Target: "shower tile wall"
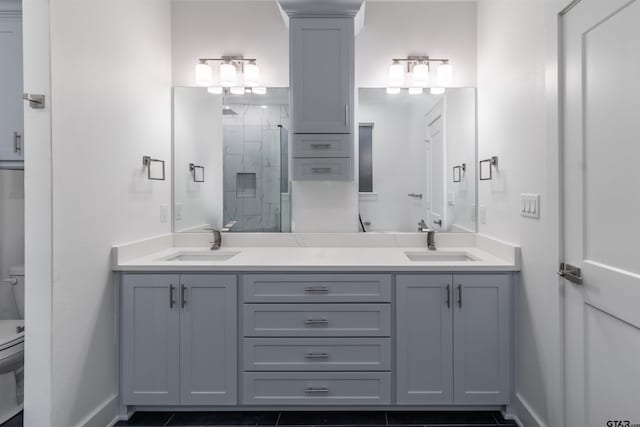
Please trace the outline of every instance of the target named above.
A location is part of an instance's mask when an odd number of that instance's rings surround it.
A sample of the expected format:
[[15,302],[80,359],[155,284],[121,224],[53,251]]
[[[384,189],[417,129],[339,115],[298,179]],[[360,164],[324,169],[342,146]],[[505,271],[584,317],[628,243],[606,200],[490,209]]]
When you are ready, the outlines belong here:
[[257,105],[249,105],[229,104],[229,108],[237,113],[237,115],[225,115],[223,119],[224,133],[224,187],[225,191],[224,210],[224,222],[237,221],[231,231],[265,232],[288,231],[282,230],[281,187],[281,131],[279,125],[288,129],[288,105],[268,105],[268,109]]

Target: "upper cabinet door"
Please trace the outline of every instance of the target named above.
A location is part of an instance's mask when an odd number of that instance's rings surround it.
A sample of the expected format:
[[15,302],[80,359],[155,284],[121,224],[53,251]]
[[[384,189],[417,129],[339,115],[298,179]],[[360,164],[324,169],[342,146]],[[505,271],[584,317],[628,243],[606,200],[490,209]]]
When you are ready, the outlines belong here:
[[181,357],[181,404],[198,405],[237,405],[237,319],[236,299],[237,289],[235,275],[200,275],[181,275],[179,303],[181,307],[180,323]]
[[454,376],[455,404],[508,404],[510,400],[511,336],[511,277],[507,274],[454,275],[455,300],[454,313]]
[[352,133],[353,121],[354,75],[354,23],[352,18],[292,18],[290,22],[291,67],[290,80],[292,94],[291,123],[293,133]]
[[453,335],[452,326],[453,322],[451,288],[452,275],[432,274],[398,275],[396,281],[397,320],[396,325],[397,349],[396,356],[397,378],[397,404],[415,405],[438,404],[443,405],[453,403]]
[[22,34],[21,18],[6,18],[0,20],[0,68],[0,161],[18,161],[23,160],[23,102],[22,98],[23,88]]
[[179,306],[177,301],[178,283],[178,275],[128,274],[123,276],[121,301],[122,305],[121,339],[122,364],[121,368],[122,402],[128,405],[174,405],[179,403]]

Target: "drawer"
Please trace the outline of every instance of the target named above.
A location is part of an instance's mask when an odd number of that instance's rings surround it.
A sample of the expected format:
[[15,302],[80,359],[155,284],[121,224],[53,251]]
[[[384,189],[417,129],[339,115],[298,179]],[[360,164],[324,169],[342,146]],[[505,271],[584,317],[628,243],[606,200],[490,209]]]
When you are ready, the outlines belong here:
[[292,158],[293,170],[293,179],[307,181],[347,181],[352,179],[351,166],[352,168],[353,158]]
[[266,274],[249,274],[243,276],[242,282],[244,302],[271,302],[275,303],[288,302],[391,302],[391,275],[369,275],[365,274],[351,275]]
[[266,373],[243,373],[243,403],[249,405],[382,405],[391,403],[390,373],[354,372],[350,373],[342,372],[294,372]]
[[243,304],[243,315],[244,335],[248,337],[294,337],[350,336],[357,337],[380,336],[390,336],[391,318],[391,309],[389,304]]
[[244,371],[389,371],[391,364],[391,338],[245,338],[244,343]]
[[292,157],[319,157],[323,158],[338,157],[351,157],[351,134],[292,134]]

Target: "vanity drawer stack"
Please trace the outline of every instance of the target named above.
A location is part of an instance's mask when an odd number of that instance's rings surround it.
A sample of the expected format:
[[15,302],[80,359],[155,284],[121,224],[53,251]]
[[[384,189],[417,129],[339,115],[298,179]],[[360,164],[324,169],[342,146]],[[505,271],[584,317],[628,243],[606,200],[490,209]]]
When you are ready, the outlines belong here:
[[250,405],[300,405],[315,404],[338,405],[382,405],[391,403],[391,275],[373,274],[248,274],[242,278],[243,305],[243,403]]

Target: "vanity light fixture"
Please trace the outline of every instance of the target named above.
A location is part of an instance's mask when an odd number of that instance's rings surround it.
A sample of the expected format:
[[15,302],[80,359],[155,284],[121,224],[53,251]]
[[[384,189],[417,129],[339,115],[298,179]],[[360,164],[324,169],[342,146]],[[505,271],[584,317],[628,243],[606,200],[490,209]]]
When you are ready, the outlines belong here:
[[[437,71],[437,87],[431,89],[431,94],[440,94],[444,93],[444,87],[449,86],[452,81],[452,67],[448,58],[431,58],[425,55],[409,56],[405,58],[393,58],[392,63],[389,68],[389,84],[388,89],[392,89],[392,92],[387,91],[387,93],[399,93],[394,90],[403,86],[405,79],[405,72],[411,75],[411,86],[409,89],[411,94],[417,94],[421,93],[419,89],[426,88],[429,84],[429,73],[430,69],[429,65],[434,62],[439,63]],[[406,63],[406,68],[402,63]]]
[[[199,58],[195,68],[195,79],[197,85],[210,87],[219,86],[230,88],[243,87],[243,93],[245,86],[250,87],[259,86],[260,71],[255,58],[245,58],[240,55],[235,56],[223,56],[219,58]],[[213,61],[220,62],[219,71],[220,80],[218,85],[213,85],[212,70],[209,62]],[[242,73],[242,80],[238,77]]]
[[254,94],[261,95],[265,95],[267,92],[267,88],[265,87],[253,87],[252,89],[252,93]]
[[423,88],[421,87],[409,87],[408,89],[408,93],[411,95],[419,95],[423,93]]
[[209,86],[207,89],[208,92],[212,94],[222,94],[223,92],[223,88],[220,86]]
[[243,87],[231,87],[229,90],[231,94],[236,95],[241,95],[245,94],[245,88]]
[[386,89],[386,93],[392,95],[399,94],[401,90],[401,88],[399,87],[387,87]]

